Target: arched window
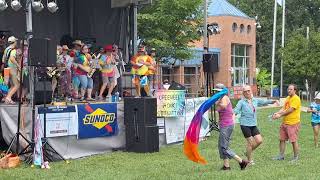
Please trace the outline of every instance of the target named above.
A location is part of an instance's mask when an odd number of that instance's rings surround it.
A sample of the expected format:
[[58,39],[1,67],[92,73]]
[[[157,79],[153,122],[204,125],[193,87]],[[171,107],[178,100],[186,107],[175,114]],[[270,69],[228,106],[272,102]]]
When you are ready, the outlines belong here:
[[247,33],[249,34],[251,31],[251,26],[249,24],[247,27]]
[[238,28],[236,23],[234,22],[232,26],[233,33],[234,32],[238,29],[236,28]]
[[245,29],[243,24],[241,24],[240,27],[240,33],[243,33],[244,32],[244,28]]

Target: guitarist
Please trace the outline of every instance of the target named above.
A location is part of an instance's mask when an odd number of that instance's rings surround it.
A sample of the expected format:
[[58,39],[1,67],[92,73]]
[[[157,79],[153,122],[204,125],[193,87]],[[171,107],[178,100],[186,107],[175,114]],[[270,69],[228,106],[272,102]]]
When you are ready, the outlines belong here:
[[148,55],[147,55],[145,51],[145,47],[140,47],[138,53],[138,54],[133,57],[132,56],[131,62],[132,66],[131,73],[133,76],[133,84],[135,85],[136,91],[136,96],[141,97],[141,86],[143,86],[144,90],[145,91],[147,96],[150,96],[150,91],[148,79],[147,77],[152,69],[153,69],[153,62],[152,58]]
[[62,92],[65,97],[71,97],[71,68],[73,61],[73,59],[68,55],[69,49],[67,45],[63,45],[62,48],[62,52],[58,57],[58,59],[57,64],[59,68],[58,69],[62,74],[59,79],[59,82],[61,90],[60,92]]

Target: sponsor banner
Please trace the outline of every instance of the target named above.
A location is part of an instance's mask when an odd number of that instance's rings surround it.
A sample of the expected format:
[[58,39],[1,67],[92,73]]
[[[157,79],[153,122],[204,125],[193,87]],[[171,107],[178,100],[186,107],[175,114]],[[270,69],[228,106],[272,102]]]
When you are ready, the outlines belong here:
[[160,117],[180,117],[185,115],[185,90],[159,90],[157,93],[157,116]]
[[[183,117],[179,117],[165,118],[165,124],[166,138],[167,144],[183,141],[191,122],[193,117],[198,109],[207,99],[206,97],[199,97],[201,98],[186,99],[186,115]],[[204,137],[209,130],[209,123],[208,112],[207,112],[203,115],[204,121],[203,119],[200,131],[200,137]]]
[[[77,135],[78,133],[78,119],[77,115],[76,108],[75,106],[48,106],[50,107],[46,107],[46,137],[57,137],[62,136]],[[45,110],[44,107],[38,107],[38,111],[39,117],[41,121],[42,130],[44,131],[44,114]]]
[[117,114],[117,104],[115,103],[106,103],[104,104],[89,104],[77,105],[78,113],[78,121],[79,127],[78,134],[78,138],[90,138],[110,136],[116,135],[118,131]]

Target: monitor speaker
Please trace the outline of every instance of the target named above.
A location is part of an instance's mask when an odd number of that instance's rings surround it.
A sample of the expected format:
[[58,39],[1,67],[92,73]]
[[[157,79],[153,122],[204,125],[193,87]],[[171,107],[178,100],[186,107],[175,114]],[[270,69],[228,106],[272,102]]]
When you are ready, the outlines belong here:
[[56,66],[57,56],[57,43],[47,38],[31,38],[29,41],[29,49],[28,53],[29,55],[28,62],[29,66],[44,67],[52,67]]
[[45,104],[51,103],[52,99],[52,86],[51,81],[38,81],[35,83],[34,92],[34,97],[35,103],[36,105]]
[[156,125],[157,123],[157,99],[155,98],[143,97],[145,98],[137,98],[131,97],[133,98],[124,98],[124,123],[127,125],[131,124],[146,125]]
[[128,125],[126,125],[126,149],[128,152],[147,153],[155,152],[159,152],[159,130],[158,126]]
[[219,71],[219,65],[218,58],[218,54],[203,54],[203,66],[204,72],[210,73],[214,73]]

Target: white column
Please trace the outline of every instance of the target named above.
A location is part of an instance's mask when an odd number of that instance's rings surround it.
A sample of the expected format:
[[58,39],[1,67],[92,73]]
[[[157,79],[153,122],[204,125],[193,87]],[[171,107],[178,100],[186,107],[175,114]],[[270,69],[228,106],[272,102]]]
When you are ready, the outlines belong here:
[[275,56],[276,34],[276,27],[277,11],[277,0],[275,0],[274,9],[274,19],[273,30],[273,34],[272,51],[272,55],[271,76],[271,89],[270,87],[271,92],[269,93],[271,93],[271,97],[273,97],[273,90],[274,74],[274,70]]

